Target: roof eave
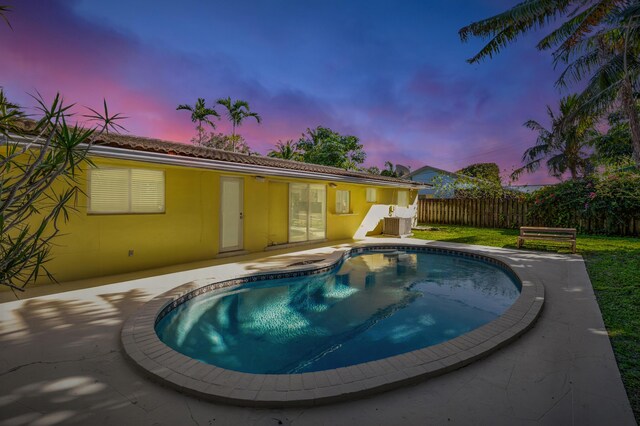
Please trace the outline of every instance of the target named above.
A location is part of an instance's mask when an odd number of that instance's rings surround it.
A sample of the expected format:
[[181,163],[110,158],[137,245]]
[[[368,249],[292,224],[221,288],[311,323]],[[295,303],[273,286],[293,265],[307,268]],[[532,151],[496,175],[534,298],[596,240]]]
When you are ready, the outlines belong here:
[[[391,181],[372,178],[337,175],[326,173],[273,167],[194,157],[138,150],[94,144],[90,148],[91,154],[99,157],[119,159],[196,168],[240,173],[258,176],[286,177],[291,178],[325,180],[325,181],[350,183],[411,189],[426,189],[432,185],[410,181]],[[23,143],[33,142],[30,138],[11,135],[10,139],[17,140],[22,139]]]
[[90,150],[93,155],[111,158],[182,166],[241,173],[259,176],[265,175],[269,176],[325,180],[335,182],[343,182],[384,186],[400,187],[411,189],[423,189],[431,186],[408,181],[406,183],[329,174],[316,172],[304,171],[238,163],[209,159],[133,150],[106,146],[93,145]]

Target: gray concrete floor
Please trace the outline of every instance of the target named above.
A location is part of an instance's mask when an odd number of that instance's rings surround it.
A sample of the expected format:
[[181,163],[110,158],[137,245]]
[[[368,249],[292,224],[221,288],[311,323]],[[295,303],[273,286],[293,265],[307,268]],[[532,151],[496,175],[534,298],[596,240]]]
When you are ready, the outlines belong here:
[[525,425],[532,424],[563,425],[635,425],[634,419],[582,258],[577,256],[439,243],[426,243],[441,246],[470,248],[484,252],[497,252],[524,260],[546,287],[546,303],[541,318],[532,330],[510,345],[485,359],[459,370],[415,385],[360,400],[319,407],[281,410],[251,409],[207,403],[162,387],[146,379],[122,357],[118,335],[124,319],[151,298],[171,288],[192,280],[260,270],[333,251],[336,246],[270,256],[263,262],[256,262],[256,255],[234,260],[231,264],[205,266],[144,278],[139,278],[78,290],[94,283],[86,282],[36,289],[26,295],[39,296],[17,301],[8,301],[9,294],[0,295],[0,320],[0,425],[86,424],[91,425],[239,425],[246,424],[269,425],[374,425],[421,424]]

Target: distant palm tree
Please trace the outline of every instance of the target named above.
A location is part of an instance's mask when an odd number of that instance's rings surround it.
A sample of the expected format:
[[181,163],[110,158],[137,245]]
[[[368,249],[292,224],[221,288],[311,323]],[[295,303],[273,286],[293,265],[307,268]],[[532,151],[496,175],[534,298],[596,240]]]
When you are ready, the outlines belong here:
[[302,161],[302,156],[293,140],[287,140],[286,142],[278,141],[276,144],[276,148],[269,151],[267,156],[274,158],[278,158],[287,160]]
[[346,170],[350,170],[359,171],[358,163],[357,163],[352,159],[347,159],[343,162],[342,167]]
[[182,104],[177,107],[177,110],[185,110],[191,112],[191,118],[192,122],[197,123],[196,129],[198,133],[195,142],[199,145],[203,145],[206,141],[206,132],[203,126],[203,122],[211,125],[215,130],[215,124],[208,118],[211,116],[220,117],[217,111],[213,108],[206,107],[204,98],[198,98],[194,106]]
[[392,162],[388,161],[385,161],[385,169],[381,171],[380,175],[384,176],[393,177],[397,177],[398,175],[397,171],[394,166]]
[[571,179],[575,179],[588,173],[591,167],[586,149],[592,145],[598,133],[595,129],[596,120],[589,116],[582,116],[575,113],[580,107],[577,95],[571,95],[560,100],[560,113],[557,117],[548,105],[547,112],[551,120],[551,126],[550,130],[533,120],[527,121],[524,125],[530,129],[538,132],[538,137],[535,146],[528,148],[523,155],[522,160],[525,165],[511,173],[511,179],[517,179],[523,172],[533,172],[539,169],[541,162],[546,159],[546,164],[550,175],[560,178],[567,170],[571,175]]
[[227,116],[232,124],[232,137],[235,138],[236,132],[236,127],[239,127],[246,118],[253,117],[260,124],[262,120],[259,114],[250,111],[250,108],[248,102],[241,100],[232,101],[230,97],[227,98],[222,98],[217,101],[217,104],[224,106],[227,110]]
[[381,173],[380,169],[376,166],[371,166],[371,167],[363,169],[363,171],[376,175],[380,175]]

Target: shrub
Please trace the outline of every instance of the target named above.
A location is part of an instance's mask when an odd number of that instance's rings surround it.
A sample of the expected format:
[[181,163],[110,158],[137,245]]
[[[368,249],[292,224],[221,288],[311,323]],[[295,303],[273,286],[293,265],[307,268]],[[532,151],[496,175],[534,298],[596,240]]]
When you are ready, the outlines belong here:
[[[578,180],[571,180],[555,185],[543,188],[533,193],[528,214],[531,222],[546,226],[575,227],[582,231],[589,231],[601,233],[617,233],[620,228],[627,225],[632,218],[640,219],[640,171],[634,170],[619,172],[602,176],[593,176]],[[590,220],[591,226],[586,228]]]

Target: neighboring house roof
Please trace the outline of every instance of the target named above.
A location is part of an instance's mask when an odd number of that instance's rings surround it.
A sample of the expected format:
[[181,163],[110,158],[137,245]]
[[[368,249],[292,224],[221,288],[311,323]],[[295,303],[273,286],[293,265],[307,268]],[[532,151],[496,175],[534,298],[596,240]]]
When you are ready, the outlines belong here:
[[435,172],[435,173],[447,175],[455,179],[461,178],[462,179],[466,179],[471,182],[488,182],[483,179],[461,174],[437,168],[432,166],[426,165],[402,177],[405,179],[413,180],[413,177],[429,171]]
[[417,188],[428,186],[417,182],[412,182],[402,179],[349,170],[327,166],[273,158],[265,156],[244,154],[180,143],[129,135],[113,134],[102,134],[94,143],[91,150],[94,155],[117,158],[173,164],[178,164],[186,166],[234,171],[244,173],[284,176],[313,179],[343,180],[353,182]]
[[412,180],[411,179],[412,177],[423,173],[428,171],[432,171],[440,174],[444,174],[448,175],[452,177],[456,177],[463,176],[456,173],[434,167],[432,166],[426,165],[408,174],[403,176],[403,178]]

